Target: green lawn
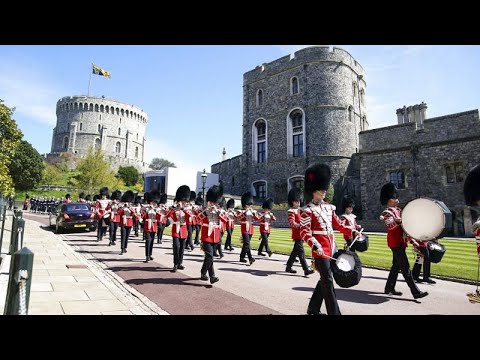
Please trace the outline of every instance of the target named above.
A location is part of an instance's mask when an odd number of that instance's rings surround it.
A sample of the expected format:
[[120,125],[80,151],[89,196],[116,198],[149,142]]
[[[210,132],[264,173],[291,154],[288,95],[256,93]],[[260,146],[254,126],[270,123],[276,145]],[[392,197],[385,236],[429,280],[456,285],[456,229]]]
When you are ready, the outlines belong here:
[[[475,243],[472,238],[472,241],[448,239],[441,239],[440,242],[446,247],[446,252],[440,263],[431,265],[431,271],[432,275],[439,275],[454,278],[473,280],[477,280],[477,272],[478,260]],[[365,252],[357,252],[363,265],[387,269],[391,268],[392,260],[392,251],[387,247],[386,235],[369,235],[369,249]],[[277,253],[290,254],[293,246],[290,229],[280,229],[272,228],[269,238],[269,244],[272,250]],[[241,246],[240,239],[240,229],[237,225],[233,234],[232,241],[235,246]],[[259,231],[257,226],[255,230],[251,243],[252,249],[258,249],[259,241]],[[411,244],[410,244],[406,251],[412,268],[415,260]],[[343,248],[344,242],[343,236],[339,233],[335,233],[335,237],[338,248]],[[309,258],[311,255],[311,251],[307,244],[304,244],[305,252]],[[171,227],[165,228],[165,234],[171,235]]]

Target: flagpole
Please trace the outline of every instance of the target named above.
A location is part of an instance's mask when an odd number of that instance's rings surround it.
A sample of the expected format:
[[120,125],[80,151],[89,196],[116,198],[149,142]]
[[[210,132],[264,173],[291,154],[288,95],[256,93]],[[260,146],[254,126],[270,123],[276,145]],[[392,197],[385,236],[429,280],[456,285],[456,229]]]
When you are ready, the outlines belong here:
[[89,96],[90,92],[91,81],[92,77],[93,69],[93,62],[92,64],[92,68],[90,70],[90,75],[88,89],[87,96]]

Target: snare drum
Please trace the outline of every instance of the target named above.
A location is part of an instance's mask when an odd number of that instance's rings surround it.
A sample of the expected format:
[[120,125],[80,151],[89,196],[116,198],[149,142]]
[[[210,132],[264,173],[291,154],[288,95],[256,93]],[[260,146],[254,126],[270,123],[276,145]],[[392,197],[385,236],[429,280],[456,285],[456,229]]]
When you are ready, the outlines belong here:
[[336,282],[340,287],[344,288],[348,288],[356,285],[359,283],[362,276],[362,265],[359,258],[357,254],[353,252],[348,250],[344,250],[340,249],[333,256],[336,260],[332,259],[330,264],[333,276]]
[[442,259],[445,252],[445,247],[441,244],[436,242],[430,241],[429,241],[427,245],[428,246],[429,254],[430,261],[433,263],[439,263]]
[[362,233],[358,238],[353,244],[353,246],[350,246],[350,250],[355,251],[363,252],[368,250],[369,243],[368,240],[368,235]]
[[418,241],[428,241],[441,238],[452,228],[452,215],[449,209],[443,202],[429,198],[418,198],[408,202],[405,206],[402,212],[402,227],[405,233]]

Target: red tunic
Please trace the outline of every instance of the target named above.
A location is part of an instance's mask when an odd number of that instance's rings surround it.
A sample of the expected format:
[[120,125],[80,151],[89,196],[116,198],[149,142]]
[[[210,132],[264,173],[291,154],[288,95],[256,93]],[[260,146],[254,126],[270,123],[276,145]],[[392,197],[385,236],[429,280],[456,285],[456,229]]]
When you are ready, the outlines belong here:
[[228,218],[228,220],[226,224],[226,229],[232,229],[233,231],[234,227],[235,213],[234,209],[231,208],[226,211],[226,214]]
[[472,232],[474,235],[476,240],[477,250],[477,254],[480,258],[480,216],[472,226]]
[[103,218],[106,212],[106,209],[110,201],[111,200],[105,199],[98,199],[100,200],[96,200],[94,207],[96,211],[97,218],[99,219]]
[[182,208],[178,207],[172,208],[171,207],[166,216],[172,218],[173,222],[172,229],[172,237],[176,238],[185,239],[187,238],[188,234],[186,223],[186,217],[185,212]]
[[240,221],[241,227],[241,231],[242,235],[246,234],[253,235],[254,227],[253,222],[259,220],[258,214],[256,210],[250,209],[246,209],[248,210],[239,210],[235,215],[236,218]]
[[157,220],[159,224],[166,224],[167,222],[167,212],[168,210],[165,204],[161,204],[156,208],[157,216]]
[[[346,225],[351,227],[353,229],[358,231],[362,228],[357,224],[356,219],[356,214],[355,216],[352,212],[351,214],[344,214],[340,216],[340,219],[345,222]],[[351,240],[353,239],[351,235],[352,234],[345,234],[343,235],[345,240]]]
[[[335,212],[336,206],[323,202],[317,205],[311,202],[302,209],[300,216],[300,230],[301,238],[309,244],[310,248],[318,242],[322,247],[323,251],[326,256],[332,256],[332,251],[334,240],[334,236],[333,229],[337,230],[345,234],[352,234],[352,229],[341,220]],[[312,250],[312,257],[317,258],[325,258],[319,255]]]
[[121,207],[118,211],[118,216],[119,216],[121,220],[120,222],[121,226],[126,227],[132,227],[133,225],[133,217],[135,214],[135,209],[133,208],[125,207]]
[[224,222],[228,221],[226,214],[218,208],[210,207],[198,214],[197,219],[198,223],[202,225],[201,231],[200,238],[202,242],[217,243],[220,241],[220,233],[222,232],[223,224]]
[[156,233],[158,229],[157,228],[156,212],[155,208],[149,207],[142,209],[142,217],[144,221],[144,232],[151,232]]
[[117,223],[121,222],[120,221],[120,216],[118,213],[119,207],[117,202],[116,201],[112,201],[107,205],[106,209],[107,213],[108,211],[111,213],[110,216],[110,221]]
[[383,220],[386,226],[387,230],[387,243],[390,248],[395,248],[403,246],[407,247],[404,237],[404,233],[403,229],[400,224],[395,221],[395,219],[401,219],[401,209],[397,207],[389,207],[382,212]]
[[265,212],[262,212],[258,214],[258,219],[260,223],[260,232],[263,233],[270,234],[271,223],[272,221],[276,221],[276,216],[275,218],[274,214],[269,211]]
[[304,241],[301,239],[300,230],[300,209],[296,208],[290,208],[288,211],[288,222],[292,230],[292,238],[293,240]]

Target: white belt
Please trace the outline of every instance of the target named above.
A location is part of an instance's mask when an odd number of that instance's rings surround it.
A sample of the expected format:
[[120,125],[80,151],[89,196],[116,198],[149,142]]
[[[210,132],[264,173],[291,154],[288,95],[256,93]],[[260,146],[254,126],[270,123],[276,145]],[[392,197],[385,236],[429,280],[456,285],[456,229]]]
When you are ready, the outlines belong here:
[[250,223],[249,221],[242,221],[241,224],[246,224],[246,228],[249,229]]
[[214,223],[210,222],[207,224],[203,223],[202,226],[207,227],[208,227],[208,236],[211,236],[211,234],[214,228],[220,228],[220,226]]
[[331,232],[330,232],[322,230],[323,231],[317,230],[312,230],[312,234],[315,235],[332,235],[335,233]]
[[264,225],[265,230],[268,230],[269,228],[269,223],[265,222]]

